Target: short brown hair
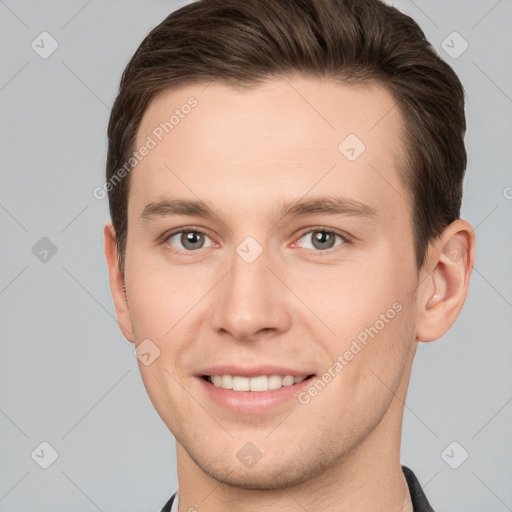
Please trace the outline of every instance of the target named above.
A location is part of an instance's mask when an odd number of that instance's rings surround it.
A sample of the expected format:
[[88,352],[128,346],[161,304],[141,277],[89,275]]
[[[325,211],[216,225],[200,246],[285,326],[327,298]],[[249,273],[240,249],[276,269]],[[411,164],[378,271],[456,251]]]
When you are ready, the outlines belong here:
[[[452,68],[438,56],[416,22],[393,7],[378,0],[197,0],[173,12],[147,35],[129,62],[122,76],[118,95],[113,106],[108,127],[107,184],[133,153],[137,133],[143,114],[156,94],[169,88],[191,84],[215,82],[238,87],[256,87],[267,79],[295,75],[335,79],[347,84],[376,81],[393,94],[404,119],[403,137],[405,150],[398,169],[402,182],[412,201],[412,221],[416,262],[418,271],[424,266],[428,244],[441,234],[445,227],[459,217],[467,158],[464,137],[466,127],[463,86]],[[110,212],[115,232],[120,267],[123,277],[127,234],[127,211],[130,173],[108,191]]]

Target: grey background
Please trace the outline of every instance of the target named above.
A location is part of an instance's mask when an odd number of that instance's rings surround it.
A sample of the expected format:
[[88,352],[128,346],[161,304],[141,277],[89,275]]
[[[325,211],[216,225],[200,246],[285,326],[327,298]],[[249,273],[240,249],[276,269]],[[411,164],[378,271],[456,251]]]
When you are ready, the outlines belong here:
[[[173,10],[187,2],[161,1],[28,1],[0,0],[0,94],[1,116],[0,255],[0,412],[1,446],[0,511],[158,511],[177,486],[174,439],[153,408],[142,383],[130,343],[123,338],[116,323],[103,250],[102,227],[108,219],[108,200],[95,200],[91,191],[104,182],[107,120],[123,68],[147,32]],[[512,190],[511,159],[512,65],[512,1],[403,0],[392,3],[418,21],[435,47],[458,73],[467,91],[468,147],[469,159],[462,216],[476,228],[477,254],[468,301],[456,324],[443,339],[419,347],[404,415],[402,462],[415,471],[436,511],[512,511],[512,375],[511,368],[512,342],[511,228]],[[470,44],[458,58],[449,57],[440,45],[455,30]],[[30,45],[45,30],[60,46],[45,60]],[[39,445],[46,440],[59,454],[48,470],[36,464],[51,453]],[[41,261],[34,253],[49,246],[46,236],[58,250]],[[460,41],[447,39],[454,51],[461,50]],[[463,458],[465,449],[469,458],[454,470]]]

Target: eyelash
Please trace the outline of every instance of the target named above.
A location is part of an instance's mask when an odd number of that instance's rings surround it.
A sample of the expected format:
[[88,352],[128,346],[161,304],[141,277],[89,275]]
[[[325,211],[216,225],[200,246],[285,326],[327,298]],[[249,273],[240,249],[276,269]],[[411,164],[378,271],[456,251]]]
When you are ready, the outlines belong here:
[[[343,240],[343,243],[326,250],[308,249],[304,249],[314,256],[321,256],[332,253],[343,245],[353,243],[353,237],[344,232],[321,226],[311,228],[303,232],[298,236],[297,240],[299,240],[308,234],[316,232],[322,232],[335,235],[339,237]],[[179,249],[176,248],[167,243],[170,238],[175,235],[189,232],[190,233],[200,233],[210,238],[208,234],[200,228],[197,228],[193,227],[182,228],[169,232],[164,233],[159,239],[159,243],[165,246],[167,249],[176,254],[190,253],[191,254],[199,252],[200,249],[191,251]]]

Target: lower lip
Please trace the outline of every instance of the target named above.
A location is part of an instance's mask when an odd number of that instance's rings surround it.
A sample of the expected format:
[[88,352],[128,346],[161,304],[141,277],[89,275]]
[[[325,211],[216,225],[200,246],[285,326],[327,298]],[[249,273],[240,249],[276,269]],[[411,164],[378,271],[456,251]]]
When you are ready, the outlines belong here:
[[310,385],[313,378],[306,379],[299,383],[288,386],[284,386],[278,389],[259,392],[257,391],[236,391],[215,386],[201,377],[198,378],[203,388],[209,397],[224,408],[237,413],[244,414],[255,414],[267,411],[296,398],[298,393]]

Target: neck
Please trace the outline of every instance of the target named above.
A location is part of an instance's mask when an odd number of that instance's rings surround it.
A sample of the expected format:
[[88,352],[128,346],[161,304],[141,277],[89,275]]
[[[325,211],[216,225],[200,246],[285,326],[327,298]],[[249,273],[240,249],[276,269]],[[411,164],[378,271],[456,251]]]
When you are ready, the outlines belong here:
[[[221,482],[215,481],[208,488],[182,483],[179,487],[179,512],[197,512],[205,507],[209,510],[217,512],[249,512],[254,511],[271,512],[316,512],[325,511],[326,507],[331,510],[342,512],[361,512],[371,510],[384,510],[392,512],[414,512],[407,482],[401,470],[399,474],[394,470],[393,477],[389,473],[378,482],[360,482],[355,476],[339,483],[339,487],[327,486],[322,486],[309,493],[306,486],[279,490],[280,491],[248,490],[234,489]],[[356,488],[357,492],[354,496],[350,488]],[[327,498],[324,493],[330,493]],[[379,493],[375,494],[377,488]]]

